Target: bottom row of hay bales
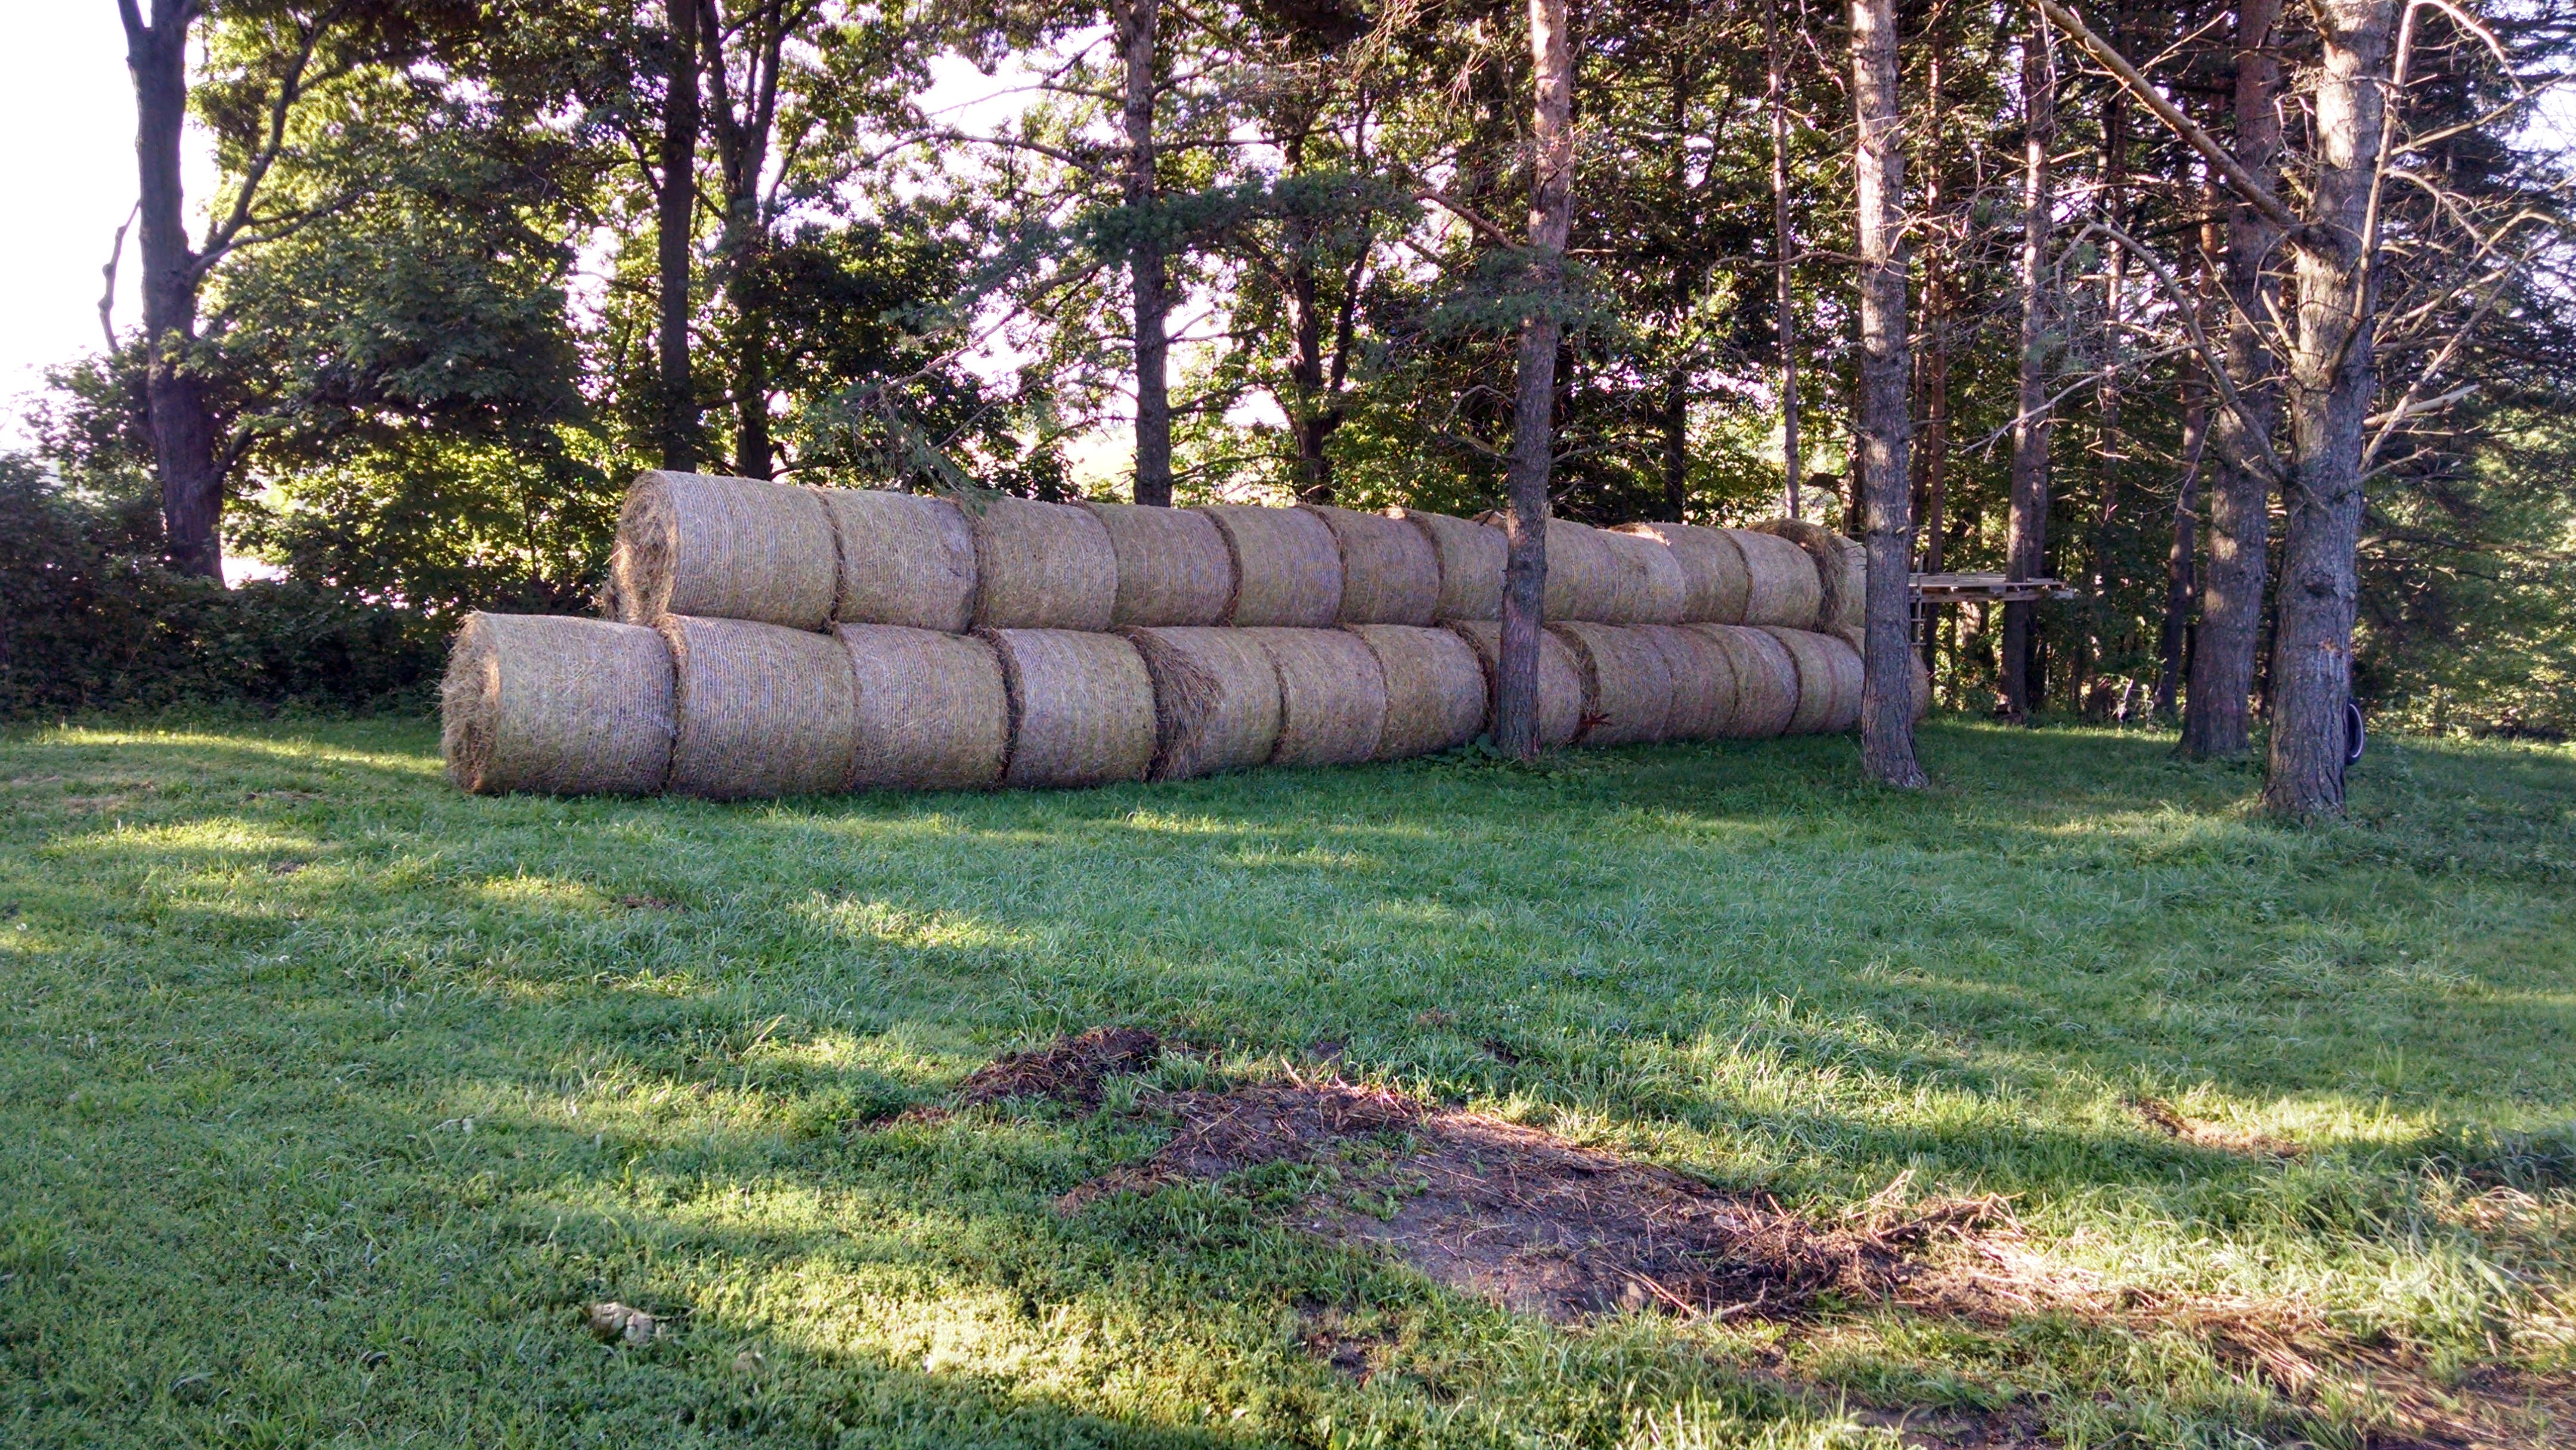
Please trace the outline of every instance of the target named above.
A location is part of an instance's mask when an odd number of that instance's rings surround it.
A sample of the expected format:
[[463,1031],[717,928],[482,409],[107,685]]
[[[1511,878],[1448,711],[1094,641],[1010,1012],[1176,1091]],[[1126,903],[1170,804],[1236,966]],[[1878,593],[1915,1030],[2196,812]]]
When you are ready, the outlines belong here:
[[[456,643],[443,698],[449,775],[467,791],[643,794],[664,790],[721,799],[887,788],[1069,787],[1189,777],[1262,765],[1331,765],[1435,753],[1476,739],[1489,721],[1499,626],[1150,627],[1114,633],[1012,628],[961,635],[894,625],[845,625],[828,634],[731,619],[667,617],[657,629],[577,617],[481,615],[471,618]],[[1546,746],[1837,732],[1853,727],[1860,707],[1861,657],[1844,639],[1781,627],[1555,625],[1542,632],[1538,703]]]

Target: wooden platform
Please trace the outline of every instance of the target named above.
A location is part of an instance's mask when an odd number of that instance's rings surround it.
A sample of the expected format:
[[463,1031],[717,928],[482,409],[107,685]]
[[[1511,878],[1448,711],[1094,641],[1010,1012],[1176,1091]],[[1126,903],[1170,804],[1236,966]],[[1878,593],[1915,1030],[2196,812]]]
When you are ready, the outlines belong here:
[[1999,573],[1917,573],[1910,576],[1910,591],[1917,604],[1937,604],[2063,600],[2075,598],[2074,587],[2054,578],[2012,580]]

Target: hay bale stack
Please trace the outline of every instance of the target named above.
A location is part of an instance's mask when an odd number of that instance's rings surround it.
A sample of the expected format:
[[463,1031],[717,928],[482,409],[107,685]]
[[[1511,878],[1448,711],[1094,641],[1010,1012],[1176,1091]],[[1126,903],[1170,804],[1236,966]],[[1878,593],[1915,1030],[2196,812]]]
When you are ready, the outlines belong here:
[[850,661],[854,685],[856,742],[846,783],[848,789],[979,789],[999,785],[1009,743],[1008,697],[998,658],[986,639],[903,626],[851,624],[837,630]]
[[1478,522],[1419,510],[1393,509],[1389,513],[1415,526],[1432,546],[1440,574],[1440,587],[1433,618],[1440,623],[1498,620],[1507,547],[1503,531]]
[[[1580,668],[1563,640],[1543,629],[1540,634],[1538,706],[1540,742],[1544,748],[1558,748],[1571,744],[1582,734],[1585,721],[1584,690]],[[1492,704],[1498,685],[1500,624],[1483,621],[1461,621],[1450,626],[1475,649],[1487,685],[1487,721],[1492,719]]]
[[1076,505],[1050,503],[1003,495],[983,499],[968,509],[978,576],[973,625],[980,630],[1034,629],[1105,630],[1112,625],[1119,585],[1118,558],[1106,528],[1092,513]]
[[1643,626],[1639,631],[1661,652],[1673,686],[1666,724],[1666,738],[1695,740],[1723,737],[1735,712],[1737,687],[1734,663],[1729,653],[1705,632],[1682,626]]
[[838,597],[840,572],[833,527],[819,491],[757,480],[649,470],[638,477],[625,501],[611,563],[611,591],[624,622],[650,625],[671,614],[734,618],[818,631],[827,624]]
[[1685,620],[1690,584],[1675,554],[1659,540],[1617,530],[1599,530],[1593,534],[1611,561],[1616,582],[1611,606],[1617,617],[1606,622],[1625,625],[1677,624]]
[[[1622,560],[1603,544],[1601,532],[1576,521],[1549,517],[1545,531],[1547,570],[1540,612],[1546,621],[1616,622],[1628,610],[1631,581]],[[1500,513],[1485,516],[1500,534]]]
[[1819,617],[1822,583],[1808,553],[1800,546],[1776,535],[1751,530],[1723,530],[1737,547],[1746,567],[1748,590],[1741,621],[1744,625],[1813,628]]
[[1281,693],[1275,665],[1250,630],[1203,627],[1167,627],[1126,630],[1151,676],[1156,720],[1156,747],[1150,770],[1151,779],[1179,779],[1261,765],[1270,758],[1281,728]]
[[1912,689],[1911,720],[1918,724],[1927,717],[1934,703],[1931,671],[1920,655],[1909,652],[1909,672]]
[[1808,520],[1771,520],[1754,526],[1754,531],[1786,539],[1803,549],[1819,580],[1819,601],[1814,624],[1789,626],[1830,632],[1862,626],[1865,621],[1866,551],[1860,543]]
[[1378,661],[1387,696],[1385,721],[1373,759],[1392,760],[1452,749],[1474,739],[1484,728],[1486,713],[1486,678],[1472,646],[1449,629],[1391,625],[1354,625],[1348,629],[1366,643]]
[[1259,628],[1245,631],[1268,653],[1277,677],[1280,702],[1279,733],[1269,762],[1281,765],[1331,765],[1371,760],[1380,744],[1388,707],[1388,690],[1376,655],[1359,635],[1340,629]]
[[1234,562],[1221,533],[1206,515],[1186,509],[1103,502],[1084,505],[1105,528],[1116,560],[1117,587],[1112,613],[1113,624],[1122,627],[1198,626],[1220,624],[1235,590]]
[[1156,716],[1151,676],[1134,644],[1119,635],[1056,629],[1008,629],[983,632],[1001,661],[1008,697],[1011,743],[1003,778],[1006,785],[1021,787],[1077,787],[1146,779],[1156,751]]
[[1683,599],[1678,623],[1742,623],[1751,584],[1743,555],[1727,531],[1675,523],[1647,522],[1623,525],[1616,532],[1654,539],[1668,549],[1683,578]]
[[1821,734],[1846,732],[1857,726],[1863,682],[1863,658],[1846,640],[1824,633],[1773,627],[1764,630],[1787,650],[1793,662],[1797,680],[1797,704],[1785,732],[1793,734]]
[[1583,622],[1568,622],[1547,626],[1552,634],[1564,641],[1576,661],[1583,686],[1584,715],[1592,722],[1581,738],[1588,746],[1654,742],[1665,738],[1674,690],[1670,670],[1653,639],[1630,627]]
[[1224,539],[1235,570],[1234,593],[1224,622],[1245,627],[1327,628],[1336,623],[1340,611],[1343,582],[1340,548],[1331,529],[1316,515],[1301,509],[1219,503],[1194,510],[1210,518]]
[[1342,577],[1339,620],[1346,624],[1389,624],[1427,626],[1433,622],[1441,591],[1440,559],[1424,532],[1402,519],[1328,506],[1310,506],[1306,509],[1329,528],[1339,549]]
[[1735,707],[1722,733],[1732,738],[1770,738],[1784,733],[1796,712],[1799,696],[1795,661],[1780,642],[1759,627],[1728,625],[1696,625],[1688,627],[1712,639],[1726,652],[1736,680]]
[[652,629],[582,617],[471,614],[454,641],[442,689],[442,748],[450,780],[473,793],[525,792],[647,794],[660,790],[670,766],[674,724],[671,659],[668,644]]
[[817,490],[834,531],[840,577],[832,619],[844,623],[891,625],[950,632],[963,632],[971,621],[977,582],[972,532],[960,507],[949,498],[881,490]]
[[677,726],[667,790],[721,800],[825,793],[844,789],[859,741],[850,653],[837,637],[751,621],[670,616],[660,626],[671,647]]

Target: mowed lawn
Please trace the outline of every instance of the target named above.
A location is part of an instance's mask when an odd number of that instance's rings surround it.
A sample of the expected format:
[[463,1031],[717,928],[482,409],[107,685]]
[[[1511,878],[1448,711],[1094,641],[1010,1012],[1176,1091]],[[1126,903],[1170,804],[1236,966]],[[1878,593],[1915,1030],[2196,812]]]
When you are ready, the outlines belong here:
[[[2181,764],[2158,734],[1935,723],[1923,740],[1936,791],[1906,799],[1863,788],[1849,739],[1577,753],[1534,772],[1464,758],[1085,792],[750,803],[465,798],[441,780],[431,721],[19,730],[0,752],[0,1446],[1899,1445],[2576,1444],[2576,750],[2386,742],[2354,774],[2355,826],[2291,832],[2249,818],[2254,768]],[[1925,1265],[1990,1284],[1978,1313],[1857,1294],[1693,1316],[1642,1308],[1562,1323],[1510,1312],[1305,1224],[1332,1167],[1271,1168],[1060,1206],[1067,1191],[1157,1151],[1159,1089],[1338,1076],[1545,1129],[1839,1226],[1942,1199],[2001,1195],[1976,1227],[1922,1247]],[[998,1055],[1102,1024],[1150,1028],[1173,1049],[1094,1110],[1033,1097],[939,1112],[962,1077]],[[643,1345],[602,1345],[582,1321],[604,1299],[649,1309],[666,1331]]]

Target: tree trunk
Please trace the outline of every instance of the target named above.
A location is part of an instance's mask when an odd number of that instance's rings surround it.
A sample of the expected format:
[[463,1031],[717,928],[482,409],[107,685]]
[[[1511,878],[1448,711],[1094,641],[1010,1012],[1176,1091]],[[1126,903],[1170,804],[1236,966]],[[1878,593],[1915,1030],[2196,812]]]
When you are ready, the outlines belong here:
[[[1943,572],[1950,434],[1949,324],[1952,308],[1944,257],[1936,246],[1926,259],[1923,330],[1926,351],[1917,359],[1917,381],[1923,421],[1921,436],[1913,453],[1915,467],[1920,568],[1927,573]],[[1936,47],[1927,61],[1926,114],[1936,128],[1944,105],[1944,57]],[[1924,189],[1924,212],[1937,217],[1944,203],[1943,170],[1937,163],[1931,167]],[[1934,670],[1937,658],[1937,632],[1928,626],[1919,645],[1926,671]]]
[[[2044,575],[2048,508],[2050,431],[2047,410],[2048,244],[2054,200],[2049,154],[2056,135],[2055,113],[2056,69],[2046,24],[2036,19],[2023,45],[2022,76],[2025,114],[2024,235],[2020,258],[2020,309],[2017,415],[2013,426],[2009,515],[2007,525],[2007,578],[2028,579]],[[2033,604],[2017,600],[2004,605],[2001,681],[2006,715],[2016,721],[2027,721],[2038,671],[2032,642]]]
[[1776,338],[1780,356],[1784,483],[1782,499],[1785,515],[1793,520],[1801,516],[1802,461],[1799,428],[1800,405],[1793,303],[1791,233],[1788,211],[1786,81],[1780,45],[1777,0],[1766,0],[1765,21],[1774,257]]
[[[2214,415],[2222,459],[2209,502],[2207,557],[2202,576],[2203,601],[2193,649],[2182,742],[2186,755],[2208,758],[2240,755],[2250,747],[2250,711],[2267,570],[2269,488],[2266,478],[2243,463],[2269,447],[2278,405],[2273,379],[2275,360],[2261,328],[2275,314],[2279,293],[2268,267],[2280,240],[2279,229],[2241,198],[2228,211],[2225,286],[2230,301],[2224,367],[2250,418],[2229,407]],[[2268,184],[2280,156],[2282,137],[2278,109],[2282,67],[2272,46],[2280,0],[2240,0],[2234,79],[2235,159]]]
[[1879,783],[1911,790],[1929,784],[1915,756],[1912,728],[1913,686],[1909,642],[1912,523],[1908,455],[1911,427],[1909,404],[1908,265],[1903,243],[1904,153],[1894,0],[1852,0],[1852,57],[1857,131],[1854,165],[1859,263],[1861,353],[1859,367],[1854,496],[1861,506],[1868,563],[1861,736],[1864,773]]
[[1158,195],[1154,119],[1160,81],[1155,62],[1160,0],[1125,0],[1117,12],[1118,36],[1124,63],[1123,127],[1127,144],[1123,194],[1133,232],[1129,252],[1132,299],[1132,332],[1136,390],[1134,502],[1168,507],[1172,499],[1171,440],[1166,322],[1170,304],[1167,261],[1153,208]]
[[2357,596],[2356,553],[2362,513],[2361,449],[2373,387],[2375,288],[2369,218],[2382,135],[2395,0],[2321,0],[2316,9],[2321,42],[2321,73],[2312,108],[2315,161],[2307,228],[2298,250],[2296,331],[2288,378],[2293,450],[2272,673],[2273,717],[2264,805],[2275,815],[2293,819],[2341,816],[2344,812],[2345,714],[2350,695],[2351,644]]
[[162,494],[166,558],[177,573],[222,580],[220,531],[224,471],[217,418],[192,363],[203,262],[187,238],[182,184],[181,141],[187,110],[189,29],[197,7],[185,0],[153,0],[151,25],[146,26],[134,0],[119,0],[137,106],[141,279],[146,354],[146,415]]
[[696,468],[699,421],[691,368],[691,278],[696,194],[695,162],[700,130],[698,71],[698,0],[668,0],[671,52],[668,62],[656,205],[660,390],[657,430],[662,467],[681,472]]
[[1659,422],[1662,439],[1661,467],[1663,490],[1661,514],[1666,521],[1683,522],[1688,502],[1688,410],[1690,373],[1677,366],[1666,375]]
[[1495,747],[1508,758],[1529,761],[1539,753],[1537,691],[1542,609],[1547,563],[1545,539],[1553,458],[1553,413],[1561,323],[1555,304],[1563,283],[1563,255],[1570,236],[1572,204],[1574,66],[1566,0],[1529,0],[1534,71],[1533,192],[1528,227],[1535,304],[1524,319],[1518,352],[1513,434],[1507,472],[1507,552],[1500,626],[1494,729]]
[[2172,719],[2183,670],[2189,627],[2189,611],[2196,573],[2198,511],[2200,504],[2200,477],[2210,423],[2210,407],[2205,383],[2188,386],[2182,430],[2184,472],[2177,489],[2167,564],[2167,586],[2159,638],[2160,668],[2151,706],[2159,719]]
[[[2113,642],[2109,636],[2117,587],[2117,554],[2113,538],[2120,507],[2121,420],[2120,325],[2126,294],[2127,251],[2113,242],[2104,256],[2104,337],[2101,375],[2096,386],[2097,504],[2091,554],[2088,630],[2083,668],[2086,713],[2098,717],[2108,705],[2109,685],[2102,671]],[[2115,89],[2103,100],[2103,213],[2125,230],[2126,94]],[[2120,43],[2119,9],[2114,6],[2110,33],[2114,46]]]
[[732,293],[737,313],[738,347],[735,387],[737,468],[743,477],[769,479],[775,472],[775,451],[770,428],[765,281],[759,236],[755,234],[734,262]]

